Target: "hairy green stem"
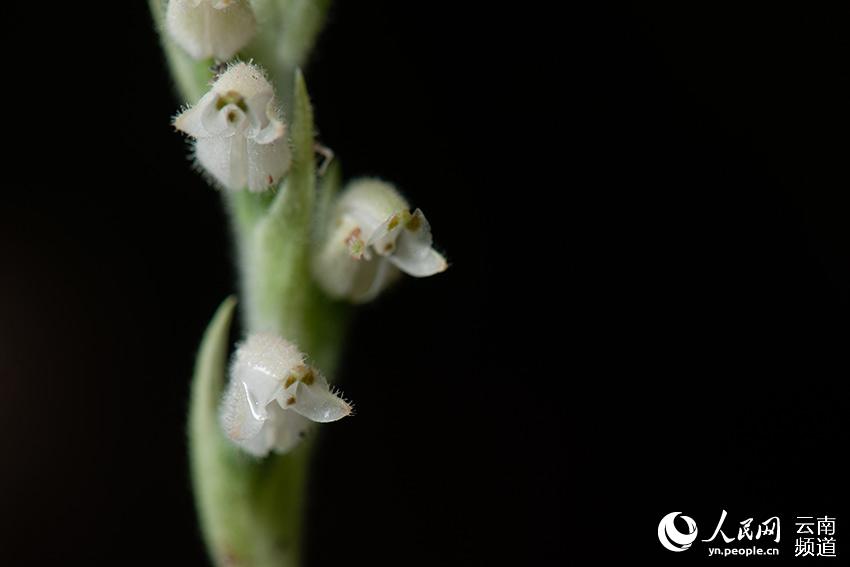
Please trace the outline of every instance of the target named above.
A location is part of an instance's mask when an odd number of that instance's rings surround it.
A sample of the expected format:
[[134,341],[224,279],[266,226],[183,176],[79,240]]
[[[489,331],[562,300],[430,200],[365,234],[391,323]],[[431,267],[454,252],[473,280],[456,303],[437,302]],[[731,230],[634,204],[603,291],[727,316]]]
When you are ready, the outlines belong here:
[[[261,31],[243,55],[266,69],[291,121],[292,168],[282,183],[273,193],[225,192],[222,199],[229,213],[238,259],[241,309],[244,332],[269,331],[294,342],[326,376],[333,376],[348,317],[348,307],[329,299],[314,283],[310,271],[310,255],[316,232],[339,181],[336,169],[325,178],[318,198],[313,146],[313,119],[304,79],[296,67],[304,64],[327,11],[329,0],[255,0]],[[245,455],[225,438],[218,421],[218,406],[226,380],[230,325],[237,300],[229,298],[222,304],[205,333],[198,356],[192,387],[189,423],[189,438],[192,479],[203,537],[214,563],[222,565],[294,567],[299,564],[304,500],[312,442],[308,439],[287,455],[274,455],[258,460]],[[206,92],[213,77],[212,61],[195,62],[169,39],[163,28],[166,3],[162,0],[148,0],[163,48],[177,90],[185,103],[195,103]]]
[[337,178],[323,184],[322,198],[318,204],[313,146],[312,113],[302,75],[296,71],[294,107],[294,123],[292,129],[293,157],[291,170],[273,198],[244,192],[230,193],[226,198],[231,214],[239,255],[242,295],[245,299],[244,323],[247,330],[273,332],[296,343],[327,376],[333,374],[348,312],[347,306],[329,299],[314,282],[310,270],[310,257],[316,223],[320,220],[315,213],[325,196],[336,191]]

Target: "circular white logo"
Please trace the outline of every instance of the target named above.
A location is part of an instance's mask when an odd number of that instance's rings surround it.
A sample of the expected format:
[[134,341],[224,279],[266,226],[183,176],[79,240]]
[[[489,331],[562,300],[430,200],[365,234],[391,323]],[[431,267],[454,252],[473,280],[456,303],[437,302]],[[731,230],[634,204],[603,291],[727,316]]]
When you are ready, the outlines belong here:
[[672,512],[663,517],[658,526],[658,537],[662,545],[667,549],[671,551],[678,552],[683,551],[689,548],[697,536],[697,528],[696,523],[692,518],[682,515],[681,518],[687,524],[687,533],[680,532],[676,527],[674,521],[682,512]]

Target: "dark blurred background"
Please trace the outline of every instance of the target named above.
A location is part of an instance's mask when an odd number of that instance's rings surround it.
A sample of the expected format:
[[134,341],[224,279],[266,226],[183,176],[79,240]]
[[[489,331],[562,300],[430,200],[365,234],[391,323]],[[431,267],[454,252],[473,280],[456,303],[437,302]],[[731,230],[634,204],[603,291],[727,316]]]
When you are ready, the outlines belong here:
[[[660,517],[681,509],[709,531],[725,508],[730,526],[747,517],[784,517],[783,555],[793,554],[793,515],[837,515],[840,536],[846,513],[850,239],[848,235],[848,14],[800,4],[687,3],[565,7],[556,15],[534,5],[443,4],[362,0],[336,3],[306,75],[322,140],[340,156],[346,178],[374,174],[395,182],[426,213],[453,267],[441,277],[406,282],[357,313],[339,383],[358,408],[357,417],[322,429],[308,514],[307,565],[585,565],[620,559],[681,564],[698,558],[663,551],[654,535]],[[217,195],[189,167],[185,142],[168,124],[178,106],[143,2],[103,5],[6,6],[4,179],[0,221],[0,563],[5,564],[205,564],[189,489],[184,422],[194,351],[215,306],[235,288],[227,226]]]

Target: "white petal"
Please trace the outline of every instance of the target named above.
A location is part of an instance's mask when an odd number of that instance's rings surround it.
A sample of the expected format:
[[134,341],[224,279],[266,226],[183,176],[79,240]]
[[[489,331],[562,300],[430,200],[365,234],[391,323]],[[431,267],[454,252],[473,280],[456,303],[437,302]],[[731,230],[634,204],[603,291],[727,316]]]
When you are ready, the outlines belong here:
[[242,96],[251,111],[259,115],[268,111],[268,101],[274,97],[274,89],[260,68],[250,63],[239,62],[231,65],[218,78],[212,85],[212,90],[222,96],[230,92],[235,92]]
[[206,36],[206,13],[212,8],[195,0],[169,0],[166,14],[166,26],[173,39],[195,59],[199,59],[211,56],[211,51]]
[[437,252],[431,248],[432,240],[430,225],[418,208],[413,214],[396,242],[396,251],[388,258],[391,262],[404,272],[415,277],[427,277],[443,271],[448,267],[446,260]]
[[396,267],[412,277],[428,277],[447,270],[448,264],[443,256],[432,248],[423,249],[419,248],[409,248],[400,244],[407,239],[400,239],[400,243],[397,252],[388,258]]
[[275,119],[269,119],[265,125],[254,132],[245,134],[257,144],[268,144],[282,139],[285,134],[285,126],[282,121]]
[[[249,2],[245,0],[236,0],[226,3],[227,7],[220,7],[214,11],[210,20],[211,55],[221,61],[228,61],[243,47],[250,41],[256,31],[256,21]],[[219,0],[218,4],[221,6],[225,4]]]
[[265,407],[275,399],[279,391],[283,390],[283,385],[277,378],[264,372],[260,369],[252,367],[234,367],[231,373],[231,379],[233,383],[241,384],[246,393],[246,399],[253,416],[257,419],[263,420],[267,418]]
[[392,283],[401,273],[381,256],[364,254],[357,258],[353,257],[350,244],[353,233],[360,228],[349,215],[337,219],[337,226],[333,229],[319,254],[313,260],[313,275],[324,291],[332,297],[359,303],[371,300]]
[[336,298],[347,298],[353,289],[358,273],[362,268],[361,264],[365,260],[352,258],[351,242],[361,230],[350,216],[342,216],[334,220],[335,224],[328,234],[327,239],[313,262],[313,275],[326,293]]
[[396,241],[404,226],[405,218],[410,216],[406,210],[402,210],[393,214],[378,226],[371,235],[367,243],[377,254],[385,256],[393,253],[396,248]]
[[276,140],[285,134],[285,126],[276,105],[273,91],[269,85],[269,90],[259,92],[245,102],[250,115],[250,128],[245,132],[246,136],[253,139],[258,143],[269,143]]
[[202,121],[202,115],[209,112],[210,106],[214,107],[217,96],[214,92],[209,92],[202,97],[198,103],[194,106],[185,110],[175,118],[173,124],[175,128],[195,138],[206,137],[210,135],[203,126]]
[[231,380],[224,395],[220,411],[220,421],[225,434],[232,440],[238,442],[250,439],[258,435],[263,426],[264,419],[255,418],[248,401],[244,385],[238,381]]
[[260,432],[256,435],[247,439],[241,440],[235,440],[235,444],[248,453],[255,457],[263,457],[267,455],[273,446],[274,440],[274,426],[272,422],[266,420]]
[[267,189],[271,186],[276,185],[288,171],[291,163],[291,154],[287,140],[280,137],[278,140],[270,143],[262,144],[256,143],[252,140],[246,140],[247,188],[251,191],[262,191]]
[[269,406],[269,418],[264,422],[260,431],[254,436],[248,439],[236,441],[237,445],[250,454],[257,457],[264,457],[273,449],[277,452],[285,452],[291,450],[305,434],[297,435],[294,442],[288,440],[292,437],[290,432],[295,428],[288,426],[287,413],[298,415],[293,412],[284,412],[274,404]]
[[201,125],[207,137],[215,136],[220,137],[225,137],[237,133],[241,133],[247,125],[248,119],[244,111],[234,104],[227,104],[218,110],[218,100],[213,104],[209,104],[200,114],[200,119]]
[[201,123],[201,109],[197,105],[187,109],[174,118],[173,125],[175,128],[193,137],[197,138],[206,136],[206,132]]
[[246,369],[256,370],[272,377],[279,381],[285,380],[292,373],[294,368],[304,365],[304,356],[294,344],[276,335],[269,333],[253,333],[238,346],[232,369],[233,372],[240,372]]
[[245,0],[224,1],[220,0],[170,0],[166,11],[166,26],[173,39],[195,59],[202,59],[212,57],[223,61],[228,60],[251,39],[256,29],[256,21],[249,2]]
[[310,385],[302,381],[298,381],[293,395],[289,396],[285,402],[288,409],[293,410],[312,421],[323,423],[338,420],[351,414],[352,407],[345,400],[331,392],[329,385],[323,377],[316,374],[313,381]]
[[368,241],[376,230],[396,213],[409,210],[409,205],[393,186],[385,182],[375,179],[359,179],[351,182],[340,196],[337,208],[339,214],[348,214],[354,217],[363,230],[363,238]]
[[274,430],[273,441],[274,450],[278,453],[286,453],[292,450],[306,435],[311,425],[309,420],[293,411],[284,410],[275,404],[271,407],[275,416],[273,426]]
[[241,135],[232,135],[228,137],[214,137],[197,139],[195,146],[195,155],[199,163],[220,183],[226,188],[232,190],[244,190],[247,185],[247,140]]
[[286,453],[295,448],[308,432],[311,422],[294,411],[283,410],[277,404],[273,404],[268,407],[269,418],[262,424],[261,429],[252,437],[235,441],[238,446],[250,454],[257,457],[264,457],[272,450],[280,454]]
[[372,300],[396,281],[400,275],[399,270],[384,258],[379,256],[365,263],[362,267],[355,280],[355,284],[350,295],[351,300],[356,303],[364,303]]

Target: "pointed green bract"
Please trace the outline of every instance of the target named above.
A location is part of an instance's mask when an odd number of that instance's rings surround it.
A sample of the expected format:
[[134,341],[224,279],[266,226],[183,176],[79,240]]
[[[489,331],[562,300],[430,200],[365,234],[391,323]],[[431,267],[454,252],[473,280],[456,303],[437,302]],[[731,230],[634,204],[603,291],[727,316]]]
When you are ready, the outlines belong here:
[[270,218],[275,222],[286,224],[294,223],[301,227],[309,224],[315,192],[314,130],[312,109],[303,74],[298,69],[295,80],[294,107],[294,118],[291,131],[291,137],[293,157],[291,168],[284,187],[284,191],[279,192],[273,203],[269,213]]
[[235,552],[236,542],[245,539],[245,534],[234,533],[231,527],[237,522],[229,522],[221,515],[220,500],[230,497],[229,479],[237,469],[237,457],[218,427],[218,405],[226,378],[229,331],[236,303],[235,298],[231,296],[222,303],[205,332],[198,354],[191,388],[189,422],[189,440],[191,472],[196,495],[196,504],[207,548],[215,558],[222,559]]
[[273,332],[292,341],[307,352],[311,352],[309,323],[305,318],[305,307],[308,303],[312,285],[309,266],[312,210],[315,197],[315,169],[313,153],[313,133],[312,112],[303,77],[299,71],[295,80],[294,113],[291,130],[292,164],[287,176],[265,215],[259,220],[252,235],[253,241],[249,252],[250,262],[244,266],[246,294],[255,299],[248,306],[246,317],[247,326],[252,331]]

